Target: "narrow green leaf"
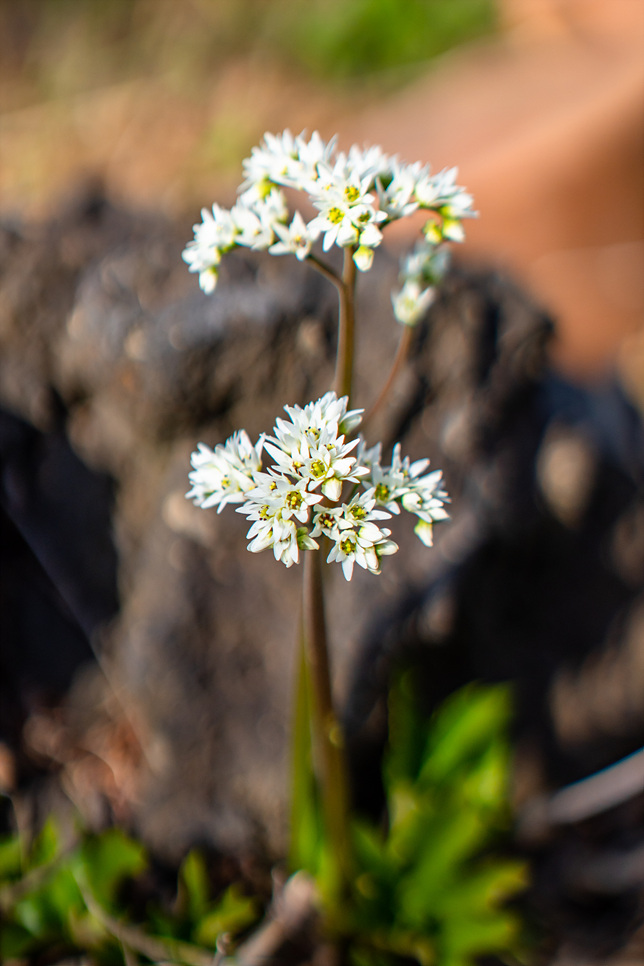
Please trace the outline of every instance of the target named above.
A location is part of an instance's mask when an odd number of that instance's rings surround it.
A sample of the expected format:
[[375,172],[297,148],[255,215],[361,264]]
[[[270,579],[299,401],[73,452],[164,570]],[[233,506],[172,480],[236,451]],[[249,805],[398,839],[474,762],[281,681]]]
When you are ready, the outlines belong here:
[[519,921],[515,914],[504,911],[478,917],[469,916],[461,918],[451,918],[446,921],[441,951],[446,962],[457,961],[470,962],[470,957],[507,952],[517,943],[519,934]]
[[57,822],[53,816],[49,816],[45,822],[40,832],[35,839],[31,848],[28,860],[28,868],[32,869],[50,862],[55,858],[59,850],[59,832]]
[[462,918],[468,916],[475,918],[497,908],[511,897],[524,890],[528,883],[527,868],[525,863],[511,860],[496,860],[488,859],[485,864],[474,870],[468,870],[454,889],[444,891],[436,898],[435,907],[437,914],[446,918]]
[[203,916],[197,927],[195,934],[195,942],[206,947],[215,948],[220,935],[224,933],[235,935],[255,921],[258,915],[257,905],[254,899],[244,895],[236,885],[232,885],[225,892],[216,906]]
[[0,881],[11,880],[20,876],[22,869],[22,848],[19,835],[16,834],[0,840]]
[[422,782],[449,780],[455,769],[468,763],[485,752],[491,742],[506,731],[510,714],[510,691],[504,686],[486,687],[471,685],[453,694],[435,716],[428,741],[426,758],[419,776]]
[[209,903],[209,879],[205,859],[197,850],[191,850],[184,860],[179,871],[179,889],[186,897],[186,914],[190,921],[196,923],[206,913]]
[[479,850],[488,833],[477,814],[471,810],[442,815],[432,824],[425,840],[417,842],[418,852],[416,862],[401,882],[399,890],[399,904],[402,922],[413,928],[422,928],[433,918],[435,898],[452,887],[459,876],[459,865]]

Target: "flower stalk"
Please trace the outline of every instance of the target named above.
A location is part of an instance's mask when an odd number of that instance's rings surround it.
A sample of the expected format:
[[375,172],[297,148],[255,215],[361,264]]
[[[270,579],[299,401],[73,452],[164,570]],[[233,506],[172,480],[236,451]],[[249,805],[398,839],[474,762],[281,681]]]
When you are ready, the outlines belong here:
[[361,426],[362,432],[371,423],[386,401],[401,371],[407,360],[413,336],[413,327],[405,325],[403,329],[391,368],[377,398],[363,418]]
[[331,673],[327,639],[321,557],[318,553],[308,552],[304,556],[303,579],[303,618],[305,651],[312,688],[312,733],[319,771],[319,781],[331,862],[328,872],[327,890],[334,902],[346,896],[351,881],[352,861],[349,823],[350,807],[348,778],[342,729],[335,712],[332,694]]
[[354,359],[355,325],[355,299],[356,267],[353,257],[355,250],[349,247],[344,249],[344,260],[342,276],[342,287],[339,291],[340,295],[338,325],[338,341],[334,387],[337,397],[351,396]]

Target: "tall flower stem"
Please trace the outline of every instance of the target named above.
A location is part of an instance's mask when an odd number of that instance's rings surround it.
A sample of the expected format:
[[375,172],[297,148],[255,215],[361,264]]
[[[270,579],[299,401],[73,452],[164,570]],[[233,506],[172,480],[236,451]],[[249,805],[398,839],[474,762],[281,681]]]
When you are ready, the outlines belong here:
[[413,335],[413,327],[405,324],[390,371],[384,384],[381,389],[377,398],[365,415],[362,421],[361,428],[361,432],[365,432],[366,425],[371,422],[386,400],[398,376],[408,357]]
[[339,289],[340,302],[339,307],[337,356],[334,389],[338,397],[351,395],[353,372],[355,329],[355,293],[356,267],[353,260],[354,248],[349,247],[344,249],[344,260],[342,276],[342,289]]
[[349,825],[349,787],[342,730],[334,709],[323,597],[322,562],[320,552],[308,551],[304,555],[303,592],[303,618],[305,645],[312,690],[312,732],[320,773],[321,796],[332,866],[329,870],[329,890],[336,902],[347,894],[352,868]]

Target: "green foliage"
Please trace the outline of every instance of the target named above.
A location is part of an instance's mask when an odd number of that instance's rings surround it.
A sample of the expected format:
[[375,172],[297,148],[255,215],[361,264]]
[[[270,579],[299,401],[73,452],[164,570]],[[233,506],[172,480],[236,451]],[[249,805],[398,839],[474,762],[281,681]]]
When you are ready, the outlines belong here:
[[[343,938],[354,966],[394,966],[412,962],[425,966],[470,966],[483,954],[509,956],[518,948],[520,921],[506,903],[526,885],[524,865],[495,853],[510,823],[507,801],[509,696],[506,688],[470,686],[452,696],[428,723],[419,711],[410,674],[402,675],[390,694],[390,738],[384,764],[388,827],[357,819],[352,822],[354,871],[350,894],[335,902],[326,886],[332,857],[325,834],[314,773],[310,731],[310,685],[303,662],[296,713],[295,784],[291,862],[293,869],[306,869],[317,881],[329,932]],[[0,961],[46,954],[50,958],[87,954],[100,966],[125,964],[127,950],[150,959],[200,966],[209,962],[221,935],[237,936],[258,919],[259,904],[234,884],[218,896],[213,896],[207,863],[200,851],[190,851],[179,868],[176,899],[170,908],[149,903],[136,922],[127,906],[124,886],[144,873],[149,863],[144,847],[117,828],[96,835],[84,834],[70,847],[62,847],[55,822],[50,818],[29,847],[18,835],[0,840]]]
[[[524,864],[492,853],[508,830],[510,818],[507,795],[509,752],[507,731],[511,708],[507,688],[470,686],[454,694],[428,723],[420,713],[410,674],[400,677],[390,695],[390,739],[383,770],[389,823],[386,831],[366,821],[353,820],[355,874],[350,901],[327,909],[329,925],[339,933],[352,937],[352,962],[357,966],[389,966],[402,961],[445,966],[469,966],[482,954],[510,955],[518,950],[521,920],[505,903],[526,886]],[[295,854],[307,859],[306,869],[317,878],[323,873],[325,846],[322,823],[309,821],[317,805],[309,801],[300,813],[306,820],[294,831],[299,845]]]
[[[471,39],[494,31],[497,0],[309,0],[298,5],[289,0],[198,0],[184,5],[172,0],[53,0],[34,4],[20,19],[20,30],[30,39],[20,65],[35,97],[63,97],[75,92],[152,75],[165,77],[176,85],[193,90],[213,74],[213,67],[244,56],[294,65],[304,74],[326,81],[354,84],[368,78],[386,84],[409,79],[409,75],[436,56]],[[0,0],[0,27],[11,39],[16,3]],[[13,60],[21,54],[6,47]],[[4,50],[0,28],[0,53]]]
[[[0,934],[0,961],[46,953],[49,957],[91,953],[92,961],[106,966],[125,963],[125,948],[153,959],[160,958],[191,964],[208,962],[222,932],[234,936],[258,918],[257,904],[234,885],[213,900],[205,859],[195,850],[187,856],[179,872],[177,900],[172,911],[149,909],[146,924],[131,923],[124,900],[123,885],[141,874],[149,865],[144,847],[118,829],[109,829],[98,835],[84,834],[70,849],[61,848],[56,823],[50,818],[28,850],[18,834],[0,841],[0,913],[3,919]],[[151,936],[148,926],[153,921],[158,933]]]
[[348,80],[424,65],[432,58],[469,39],[490,32],[494,27],[495,13],[493,0],[310,0],[295,17],[285,15],[293,6],[282,3],[276,5],[281,15],[275,25],[277,46],[308,72],[327,79]]

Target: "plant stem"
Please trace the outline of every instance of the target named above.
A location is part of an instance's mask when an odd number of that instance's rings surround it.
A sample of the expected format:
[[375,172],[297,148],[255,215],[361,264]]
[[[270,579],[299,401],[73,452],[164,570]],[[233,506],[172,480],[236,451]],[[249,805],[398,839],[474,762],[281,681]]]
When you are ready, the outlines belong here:
[[335,286],[339,293],[341,299],[344,286],[342,280],[332,267],[310,252],[307,258],[307,262],[326,278]]
[[322,803],[333,866],[329,888],[334,900],[340,900],[347,893],[351,875],[351,858],[349,824],[349,791],[342,730],[334,711],[324,609],[321,552],[306,551],[304,555],[303,596],[303,617],[306,649],[312,686],[312,730],[319,761]]
[[361,432],[364,433],[365,427],[372,420],[383,404],[388,396],[407,358],[413,335],[413,326],[405,325],[399,342],[395,357],[388,376],[376,400],[367,412],[362,421],[361,428]]
[[340,299],[338,325],[338,343],[334,389],[338,397],[351,395],[353,373],[355,318],[355,293],[356,267],[353,259],[354,247],[344,248],[344,260],[342,276],[342,287],[339,291]]

